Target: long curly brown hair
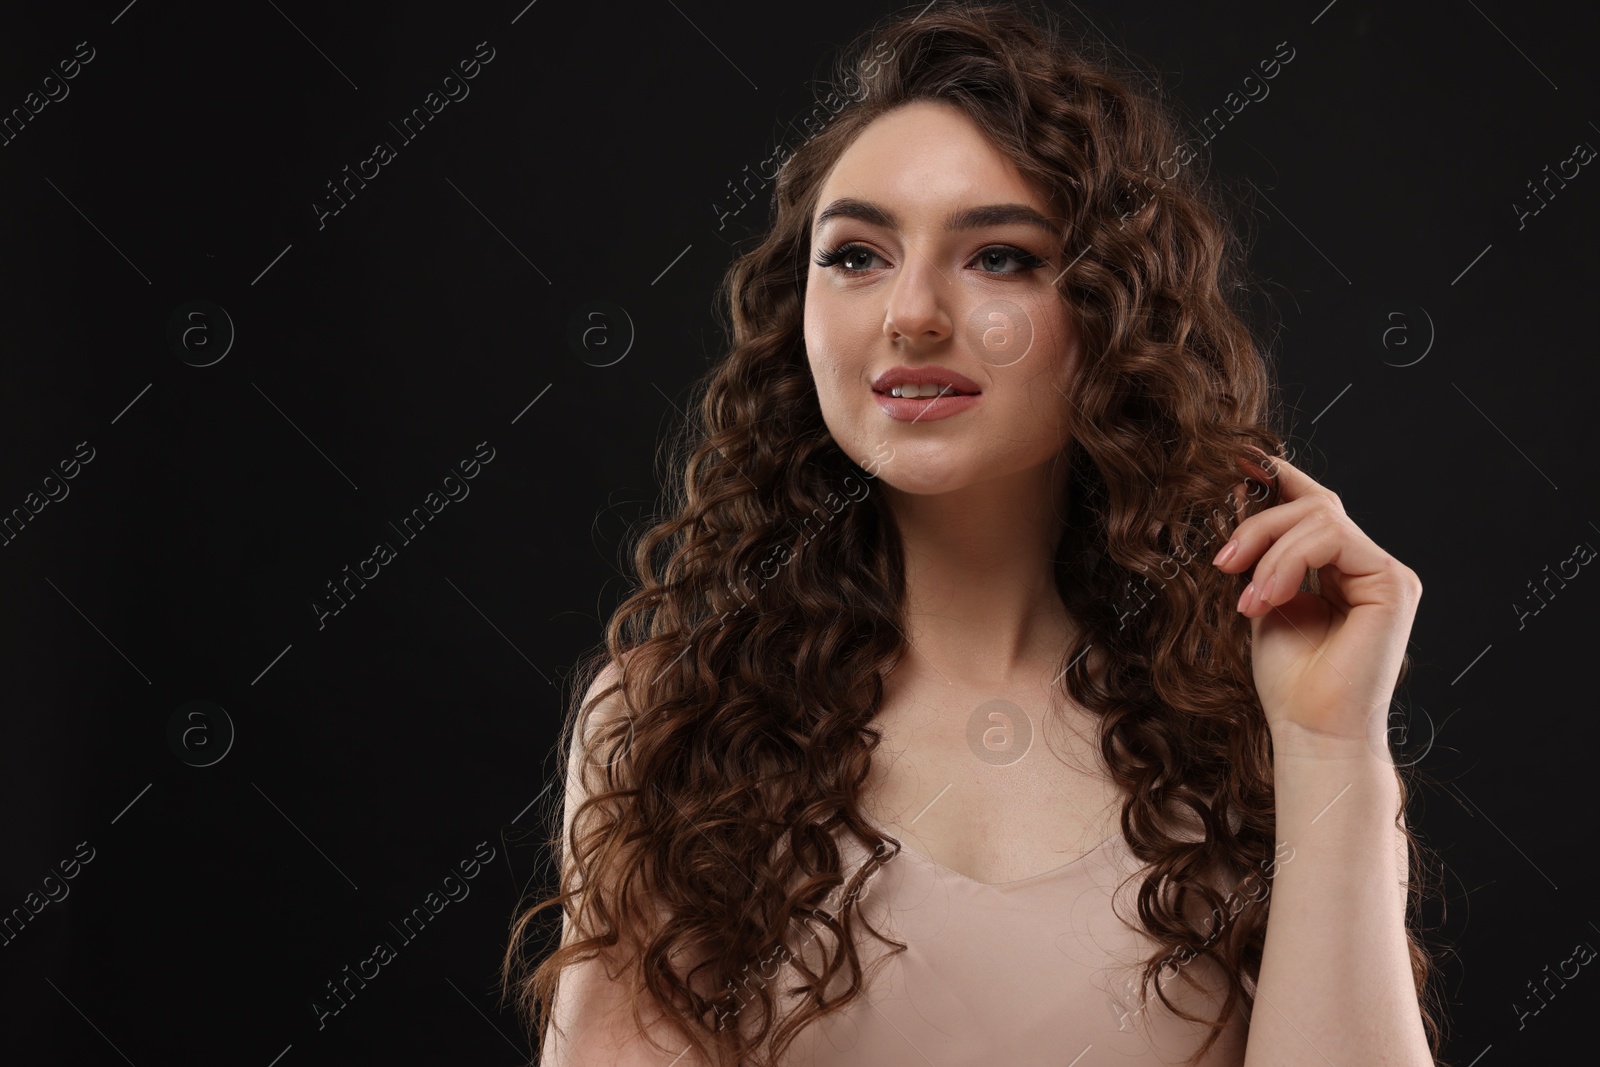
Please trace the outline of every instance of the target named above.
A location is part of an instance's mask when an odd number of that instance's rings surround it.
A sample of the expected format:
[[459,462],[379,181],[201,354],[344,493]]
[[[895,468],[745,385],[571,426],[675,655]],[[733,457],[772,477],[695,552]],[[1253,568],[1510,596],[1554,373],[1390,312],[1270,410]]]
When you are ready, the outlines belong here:
[[[1269,367],[1233,299],[1244,289],[1244,259],[1222,198],[1183,152],[1179,111],[1087,36],[1013,6],[940,5],[882,20],[840,55],[832,105],[775,177],[771,226],[727,272],[732,349],[697,385],[698,420],[675,441],[667,510],[633,546],[639,587],[617,609],[579,675],[562,737],[597,783],[562,834],[560,797],[546,810],[547,844],[562,861],[559,891],[515,916],[501,978],[543,1051],[559,979],[566,968],[603,954],[638,1006],[646,992],[709,1062],[776,1064],[803,1027],[853,1002],[864,984],[853,931],[866,925],[853,900],[866,870],[846,885],[836,835],[845,831],[878,856],[900,842],[880,834],[862,810],[886,676],[905,651],[902,542],[883,494],[854,494],[873,475],[838,448],[825,425],[802,344],[806,265],[819,188],[842,153],[872,120],[912,100],[933,99],[959,105],[1024,175],[1052,192],[1067,214],[1059,290],[1082,332],[1084,357],[1069,393],[1075,435],[1059,467],[1066,479],[1065,531],[1054,555],[1058,593],[1081,629],[1060,652],[1064,692],[1096,717],[1105,769],[1125,792],[1120,829],[1142,869],[1137,918],[1160,948],[1141,967],[1141,983],[1181,1016],[1212,1027],[1195,1060],[1210,1049],[1237,1008],[1253,1006],[1270,898],[1252,898],[1221,931],[1196,917],[1229,914],[1223,891],[1275,857],[1272,743],[1251,675],[1249,621],[1232,609],[1239,580],[1203,564],[1242,518],[1276,501],[1271,480],[1235,495],[1249,445],[1283,456],[1279,403]],[[789,947],[808,920],[827,930],[823,973],[799,966],[801,1006],[785,1015],[765,982],[743,998],[734,986],[753,964]],[[1157,974],[1193,953],[1219,963],[1229,982],[1218,1019],[1204,1021],[1172,1004]],[[1419,842],[1409,830],[1410,959],[1434,1055],[1442,1038],[1417,916],[1423,884]],[[537,914],[559,904],[570,927],[561,946],[533,966]],[[591,728],[588,719],[603,700],[626,709]],[[843,887],[842,907],[822,902]]]

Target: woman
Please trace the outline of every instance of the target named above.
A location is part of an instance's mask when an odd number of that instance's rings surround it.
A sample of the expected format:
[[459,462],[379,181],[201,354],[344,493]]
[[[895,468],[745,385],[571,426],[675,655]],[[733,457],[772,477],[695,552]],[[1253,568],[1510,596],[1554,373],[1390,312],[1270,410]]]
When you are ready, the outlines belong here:
[[[1013,9],[939,5],[886,22],[855,45],[825,119],[776,176],[772,229],[730,268],[733,350],[708,376],[671,516],[646,532],[634,555],[641,588],[618,608],[569,720],[567,786],[559,835],[563,890],[518,917],[502,973],[552,1064],[1144,1063],[1434,1063],[1440,1027],[1427,1011],[1429,960],[1405,918],[1416,858],[1385,730],[1421,583],[1345,516],[1338,498],[1280,455],[1266,364],[1229,300],[1239,256],[1165,109],[1088,51]],[[533,916],[560,904],[563,946],[528,970]]]

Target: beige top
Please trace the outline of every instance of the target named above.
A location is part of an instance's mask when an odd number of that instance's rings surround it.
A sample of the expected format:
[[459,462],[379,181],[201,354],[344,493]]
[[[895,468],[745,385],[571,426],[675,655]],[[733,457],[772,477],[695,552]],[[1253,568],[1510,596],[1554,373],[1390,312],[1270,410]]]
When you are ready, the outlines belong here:
[[[856,933],[867,997],[806,1027],[787,1052],[785,1067],[936,1067],[1036,1065],[1079,1067],[1181,1064],[1199,1045],[1206,1031],[1172,1014],[1151,988],[1143,1004],[1136,968],[1157,946],[1142,930],[1128,929],[1112,907],[1135,921],[1139,866],[1120,833],[1057,869],[1019,880],[995,884],[979,882],[943,867],[916,850],[914,833],[879,827],[903,844],[900,853],[878,862],[859,898],[862,910],[879,930],[909,946],[899,954],[863,930]],[[1238,1011],[1203,1063],[1204,1067],[1239,1067],[1244,1056],[1247,1016]],[[1193,1014],[1214,1019],[1220,1001],[1201,996],[1179,977],[1163,984],[1168,996]],[[873,858],[852,836],[840,834],[846,875]],[[1212,990],[1220,990],[1220,969],[1209,960],[1195,959],[1184,968]],[[814,943],[799,950],[816,970],[822,958]]]

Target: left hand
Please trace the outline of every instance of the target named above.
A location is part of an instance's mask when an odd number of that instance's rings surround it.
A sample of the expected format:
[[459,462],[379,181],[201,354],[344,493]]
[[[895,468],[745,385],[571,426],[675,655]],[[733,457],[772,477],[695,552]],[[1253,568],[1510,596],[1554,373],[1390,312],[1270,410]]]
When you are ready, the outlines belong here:
[[[1277,737],[1287,723],[1320,739],[1369,745],[1382,738],[1385,753],[1388,711],[1422,589],[1418,574],[1382,550],[1346,515],[1338,496],[1284,460],[1273,456],[1257,464],[1250,477],[1276,474],[1281,502],[1239,522],[1229,542],[1234,553],[1217,566],[1226,573],[1241,573],[1255,565],[1239,608],[1251,621],[1254,681],[1269,725]],[[1307,568],[1316,568],[1320,594],[1300,590]]]

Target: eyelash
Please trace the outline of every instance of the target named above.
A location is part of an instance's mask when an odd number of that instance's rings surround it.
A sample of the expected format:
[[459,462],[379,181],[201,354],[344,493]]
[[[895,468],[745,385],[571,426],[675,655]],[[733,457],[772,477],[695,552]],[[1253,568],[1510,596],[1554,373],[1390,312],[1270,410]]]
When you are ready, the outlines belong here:
[[[1022,265],[1023,269],[1018,271],[985,271],[981,272],[995,275],[1020,274],[1047,266],[1047,261],[1042,257],[1013,246],[997,244],[981,249],[979,256],[995,251],[1002,251]],[[832,268],[857,251],[877,256],[869,247],[856,242],[848,242],[822,252],[815,262],[822,268]],[[844,274],[865,274],[864,270],[845,270]]]

